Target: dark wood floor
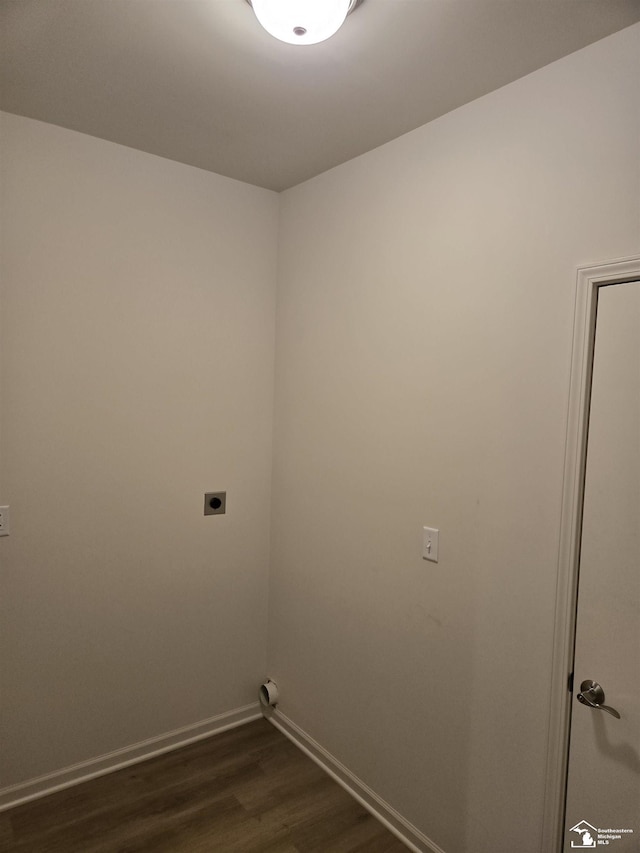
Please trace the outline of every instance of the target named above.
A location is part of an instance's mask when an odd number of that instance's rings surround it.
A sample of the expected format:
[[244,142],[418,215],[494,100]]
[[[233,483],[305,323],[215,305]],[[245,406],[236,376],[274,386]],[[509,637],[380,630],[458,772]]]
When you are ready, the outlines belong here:
[[406,847],[268,722],[260,720],[165,755],[23,805],[0,814],[0,850],[15,853],[170,853],[206,853],[396,853],[406,853]]

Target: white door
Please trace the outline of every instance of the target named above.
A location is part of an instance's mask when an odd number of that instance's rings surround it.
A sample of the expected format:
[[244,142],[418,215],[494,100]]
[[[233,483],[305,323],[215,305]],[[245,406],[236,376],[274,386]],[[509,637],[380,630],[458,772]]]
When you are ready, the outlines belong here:
[[588,434],[579,581],[564,850],[607,849],[617,853],[640,851],[640,281],[599,287]]

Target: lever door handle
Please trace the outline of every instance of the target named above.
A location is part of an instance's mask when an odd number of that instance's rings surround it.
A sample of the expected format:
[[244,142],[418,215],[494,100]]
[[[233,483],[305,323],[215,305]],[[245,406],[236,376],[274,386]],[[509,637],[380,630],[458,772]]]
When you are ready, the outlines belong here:
[[586,680],[581,683],[580,692],[577,696],[578,701],[589,707],[607,712],[619,720],[621,716],[618,711],[611,707],[604,704],[605,695],[601,686],[596,682],[590,680]]

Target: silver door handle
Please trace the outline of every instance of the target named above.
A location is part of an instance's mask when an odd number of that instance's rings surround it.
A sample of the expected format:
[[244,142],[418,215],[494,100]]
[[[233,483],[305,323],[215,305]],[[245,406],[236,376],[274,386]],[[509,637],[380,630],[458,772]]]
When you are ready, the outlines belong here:
[[578,701],[589,707],[605,711],[618,719],[622,718],[618,711],[611,707],[603,704],[605,697],[602,687],[596,682],[590,680],[586,680],[581,683],[581,691],[577,696]]

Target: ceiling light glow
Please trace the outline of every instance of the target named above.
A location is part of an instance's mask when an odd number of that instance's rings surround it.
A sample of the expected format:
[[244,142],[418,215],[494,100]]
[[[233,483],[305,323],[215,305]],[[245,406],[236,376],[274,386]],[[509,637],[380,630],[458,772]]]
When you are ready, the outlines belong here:
[[343,23],[349,11],[356,4],[351,0],[251,0],[255,14],[264,29],[277,39],[291,44],[304,45],[314,44],[326,40],[336,33]]

